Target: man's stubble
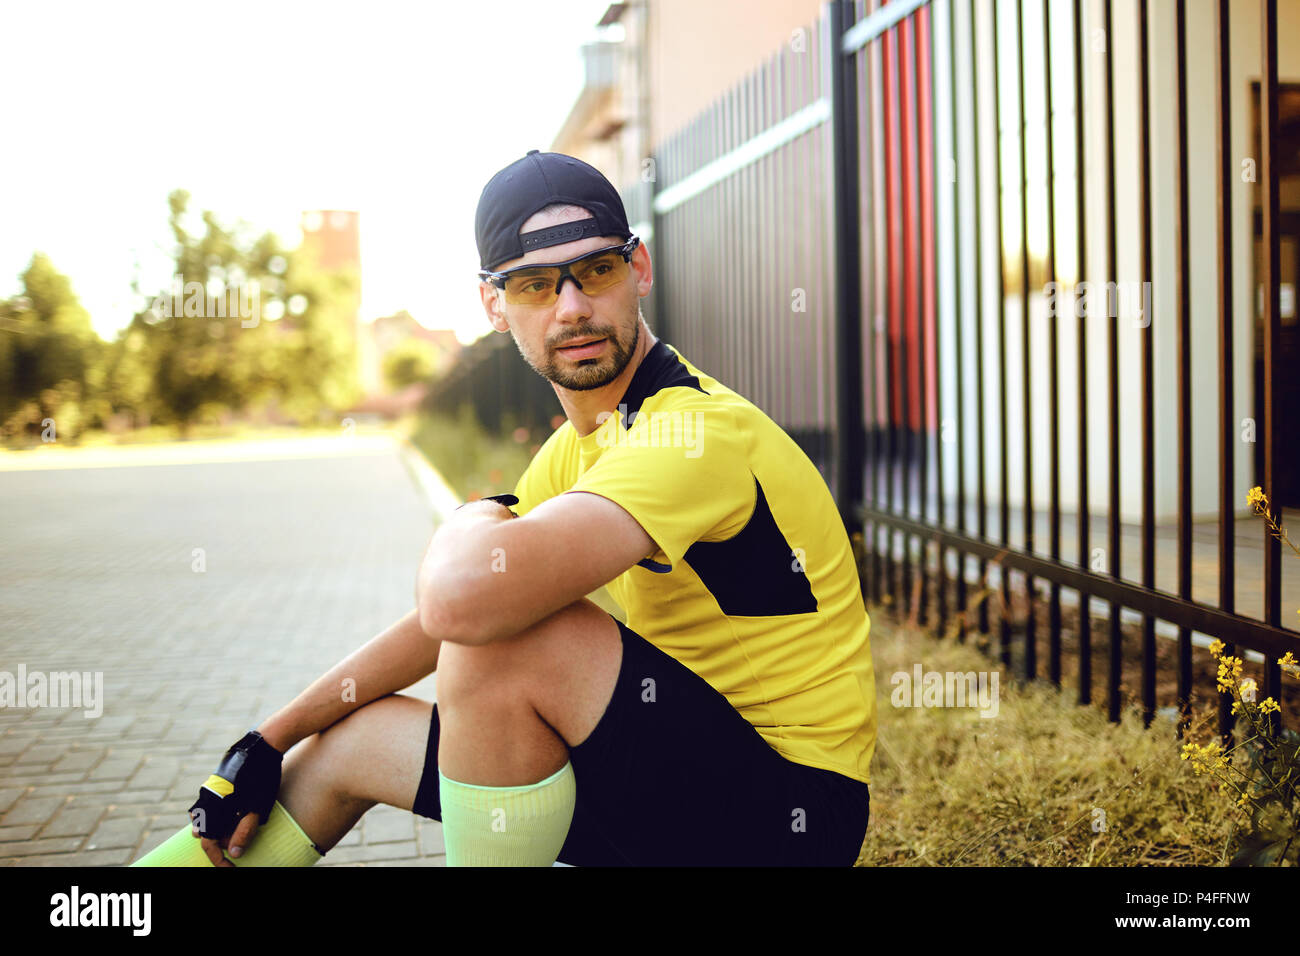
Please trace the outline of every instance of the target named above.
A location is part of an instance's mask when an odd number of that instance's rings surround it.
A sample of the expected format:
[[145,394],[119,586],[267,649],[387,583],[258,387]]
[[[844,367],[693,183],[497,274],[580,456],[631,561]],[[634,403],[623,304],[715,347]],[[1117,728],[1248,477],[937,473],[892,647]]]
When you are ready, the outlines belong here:
[[610,354],[599,359],[584,360],[571,369],[562,367],[555,361],[548,359],[540,365],[525,352],[512,329],[512,336],[520,353],[528,364],[540,375],[558,386],[573,391],[585,391],[600,388],[615,380],[626,368],[637,349],[642,318],[638,302],[636,309],[636,320],[633,324],[631,344],[625,346],[618,336],[619,329],[612,327],[607,330],[585,326],[567,335],[565,341],[589,337],[604,336],[608,338]]

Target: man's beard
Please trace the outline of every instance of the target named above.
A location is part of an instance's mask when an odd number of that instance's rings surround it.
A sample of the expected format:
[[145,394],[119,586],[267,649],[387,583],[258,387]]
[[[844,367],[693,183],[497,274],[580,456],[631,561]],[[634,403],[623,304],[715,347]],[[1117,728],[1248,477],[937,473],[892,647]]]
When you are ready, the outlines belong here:
[[570,335],[566,341],[603,335],[607,342],[607,353],[597,358],[581,360],[574,368],[562,367],[549,359],[542,367],[537,364],[520,348],[520,352],[531,367],[540,375],[563,388],[573,391],[585,391],[600,388],[615,380],[626,369],[639,344],[640,316],[638,309],[637,321],[633,328],[633,338],[629,347],[624,348],[617,336],[617,328],[611,328],[608,333],[596,328],[585,328]]

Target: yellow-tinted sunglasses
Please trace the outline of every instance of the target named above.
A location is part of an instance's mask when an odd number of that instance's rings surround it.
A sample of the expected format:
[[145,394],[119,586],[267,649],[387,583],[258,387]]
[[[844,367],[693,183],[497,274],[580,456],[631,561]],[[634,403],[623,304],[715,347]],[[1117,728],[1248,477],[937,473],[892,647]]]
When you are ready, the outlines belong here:
[[569,278],[579,290],[588,295],[597,295],[627,278],[630,258],[639,244],[639,237],[633,236],[627,243],[594,251],[564,262],[522,266],[502,272],[479,271],[478,277],[505,291],[507,304],[542,306],[551,305],[558,299],[564,280]]

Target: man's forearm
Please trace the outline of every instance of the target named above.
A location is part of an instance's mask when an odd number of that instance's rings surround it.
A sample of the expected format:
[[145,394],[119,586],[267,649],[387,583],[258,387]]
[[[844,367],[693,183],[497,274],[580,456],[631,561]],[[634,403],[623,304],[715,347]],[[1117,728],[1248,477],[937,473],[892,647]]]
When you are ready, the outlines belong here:
[[427,635],[420,624],[418,611],[413,609],[398,621],[344,659],[300,694],[289,704],[262,723],[257,729],[272,746],[284,753],[299,741],[330,726],[360,707],[376,699],[409,686],[436,670],[440,641]]

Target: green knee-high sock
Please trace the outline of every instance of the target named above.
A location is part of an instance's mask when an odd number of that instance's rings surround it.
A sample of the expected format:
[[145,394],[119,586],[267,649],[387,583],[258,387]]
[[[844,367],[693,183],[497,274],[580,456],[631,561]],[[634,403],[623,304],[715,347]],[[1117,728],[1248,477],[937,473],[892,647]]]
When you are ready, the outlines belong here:
[[[274,805],[268,821],[259,827],[242,855],[237,858],[226,857],[237,867],[311,866],[324,856],[278,801]],[[191,827],[187,825],[156,848],[130,865],[145,867],[212,867],[211,863],[201,846],[199,839],[192,836]]]
[[543,781],[520,787],[489,787],[465,784],[451,780],[439,772],[439,788],[447,866],[550,866],[555,862],[567,836],[576,800],[576,782],[571,763]]

